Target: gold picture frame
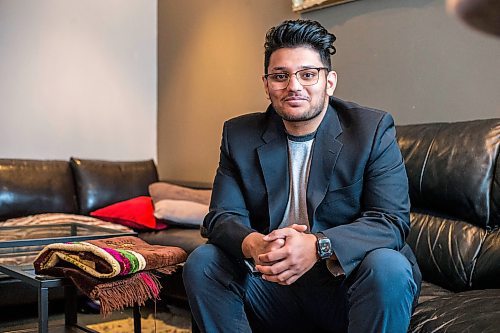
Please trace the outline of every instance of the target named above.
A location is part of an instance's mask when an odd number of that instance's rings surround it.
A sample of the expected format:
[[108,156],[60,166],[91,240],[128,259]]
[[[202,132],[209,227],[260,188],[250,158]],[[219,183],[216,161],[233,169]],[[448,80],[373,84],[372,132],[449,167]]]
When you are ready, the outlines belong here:
[[319,9],[330,6],[337,5],[349,2],[356,1],[354,0],[292,0],[292,10],[295,12],[305,12]]

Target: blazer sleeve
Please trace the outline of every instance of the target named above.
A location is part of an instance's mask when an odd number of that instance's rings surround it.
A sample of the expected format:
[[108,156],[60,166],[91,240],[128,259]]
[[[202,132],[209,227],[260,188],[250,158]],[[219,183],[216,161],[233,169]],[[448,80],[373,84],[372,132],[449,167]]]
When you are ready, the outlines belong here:
[[235,164],[231,156],[229,140],[229,125],[226,121],[224,125],[220,150],[220,158],[214,182],[209,212],[205,218],[203,224],[201,231],[203,236],[208,238],[209,243],[214,244],[221,248],[235,257],[243,257],[241,245],[245,237],[255,231],[250,225],[249,213],[247,209],[242,191],[241,180]]
[[371,250],[381,248],[387,248],[399,251],[405,244],[405,240],[410,228],[409,219],[409,207],[408,182],[404,162],[396,139],[394,123],[392,117],[386,113],[380,120],[375,133],[369,158],[364,170],[363,191],[361,197],[361,210],[356,219],[351,223],[341,225],[322,231],[331,241],[333,249],[347,277]]

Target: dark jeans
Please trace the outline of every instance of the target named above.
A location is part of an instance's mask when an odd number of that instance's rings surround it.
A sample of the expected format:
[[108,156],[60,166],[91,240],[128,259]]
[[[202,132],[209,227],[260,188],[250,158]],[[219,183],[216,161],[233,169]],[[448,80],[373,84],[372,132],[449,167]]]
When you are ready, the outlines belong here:
[[326,267],[325,262],[320,262],[289,287],[265,281],[248,273],[238,261],[214,245],[208,244],[199,247],[190,255],[183,269],[183,278],[193,316],[201,332],[353,332],[387,332],[394,333],[407,331],[411,315],[413,302],[417,297],[417,286],[414,281],[410,262],[399,252],[387,249],[380,249],[370,252],[355,271],[346,279],[340,280],[333,277]]

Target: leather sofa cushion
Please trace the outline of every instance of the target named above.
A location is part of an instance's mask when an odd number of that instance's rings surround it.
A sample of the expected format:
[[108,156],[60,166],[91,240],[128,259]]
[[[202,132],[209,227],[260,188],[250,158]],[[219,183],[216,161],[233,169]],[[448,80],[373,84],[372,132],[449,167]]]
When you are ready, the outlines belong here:
[[[497,152],[497,156],[495,175],[492,186],[491,195],[492,199],[491,208],[491,217],[493,225],[500,226],[500,146],[499,148],[499,152]],[[500,141],[500,125],[499,123],[497,134],[497,140]]]
[[423,214],[411,213],[411,229],[407,241],[414,251],[422,273],[423,279],[448,289],[455,291],[467,290],[472,284],[472,274],[478,258],[479,253],[487,234],[486,230],[462,221],[452,220]]
[[495,188],[493,176],[500,145],[500,119],[488,119],[463,122],[397,126],[398,142],[401,148],[410,182],[410,196],[413,208],[431,212],[435,215],[443,215],[468,222],[484,228],[500,224],[500,214],[498,214],[500,195],[498,191],[491,191]]
[[75,158],[71,158],[70,164],[74,173],[78,202],[81,214],[87,215],[94,210],[122,201],[141,196],[148,196],[148,188],[149,184],[159,181],[156,168],[153,160],[125,162],[121,162],[94,160],[88,160]]
[[422,280],[420,295],[419,294],[418,304],[423,303],[434,298],[449,295],[454,293],[444,288],[443,288],[431,283]]
[[480,252],[472,278],[472,284],[475,289],[484,288],[500,288],[500,229],[495,229],[497,230],[488,233]]
[[477,290],[448,294],[436,297],[421,303],[417,306],[410,322],[409,333],[426,332],[497,332],[500,325],[500,289],[491,289],[487,290]]
[[72,213],[78,212],[71,169],[67,161],[45,160],[0,159],[0,221],[10,218],[49,212]]

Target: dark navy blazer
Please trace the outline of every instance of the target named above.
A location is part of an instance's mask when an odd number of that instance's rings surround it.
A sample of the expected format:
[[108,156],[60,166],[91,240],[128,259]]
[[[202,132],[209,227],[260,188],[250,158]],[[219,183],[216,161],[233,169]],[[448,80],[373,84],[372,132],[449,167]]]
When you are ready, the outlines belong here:
[[[416,260],[405,240],[409,230],[409,207],[408,182],[402,156],[396,141],[393,118],[386,112],[367,108],[332,97],[324,118],[318,129],[313,147],[307,194],[308,217],[312,232],[322,231],[331,241],[335,253],[347,277],[369,251],[380,248],[388,248],[400,251],[416,266]],[[236,257],[242,257],[241,243],[248,234],[254,231],[266,234],[277,228],[283,217],[289,194],[289,179],[287,138],[282,120],[270,105],[265,113],[250,114],[231,119],[224,124],[219,165],[214,182],[210,211],[203,222],[202,233],[214,244]]]

